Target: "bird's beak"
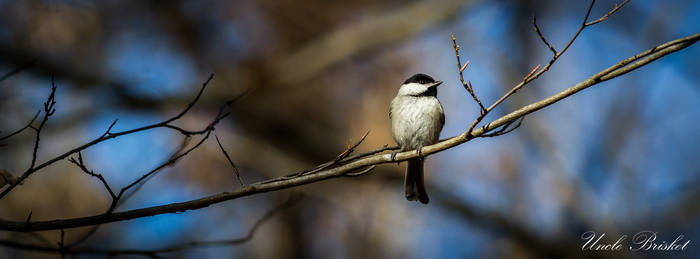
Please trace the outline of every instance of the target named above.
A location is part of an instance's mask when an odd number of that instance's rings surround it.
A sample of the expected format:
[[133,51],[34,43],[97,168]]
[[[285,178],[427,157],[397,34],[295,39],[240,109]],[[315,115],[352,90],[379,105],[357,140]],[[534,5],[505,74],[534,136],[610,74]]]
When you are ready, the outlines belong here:
[[442,84],[444,82],[440,81],[437,81],[433,83],[430,87],[436,87]]

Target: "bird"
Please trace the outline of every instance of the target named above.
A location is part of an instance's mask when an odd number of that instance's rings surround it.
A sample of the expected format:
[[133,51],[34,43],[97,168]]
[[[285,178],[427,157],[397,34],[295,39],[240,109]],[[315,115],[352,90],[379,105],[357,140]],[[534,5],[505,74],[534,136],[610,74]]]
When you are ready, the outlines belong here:
[[[437,97],[437,86],[441,85],[443,81],[437,81],[425,74],[420,73],[412,76],[405,80],[390,105],[389,117],[391,122],[392,136],[400,148],[400,152],[412,150],[417,150],[420,157],[408,160],[405,176],[405,198],[410,201],[418,201],[424,204],[429,204],[429,199],[424,184],[424,159],[420,153],[423,146],[431,145],[438,142],[440,133],[444,125],[445,119],[443,108]],[[392,161],[396,157],[397,150],[392,155]]]

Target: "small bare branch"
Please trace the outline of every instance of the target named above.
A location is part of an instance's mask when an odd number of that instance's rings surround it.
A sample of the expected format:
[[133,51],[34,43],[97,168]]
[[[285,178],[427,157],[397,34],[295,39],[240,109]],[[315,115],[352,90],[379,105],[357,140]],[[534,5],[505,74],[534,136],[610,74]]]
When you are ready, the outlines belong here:
[[[141,189],[147,182],[153,178],[157,174],[152,174],[136,185],[131,191],[127,193],[122,197],[120,198],[118,204],[116,205],[117,209],[119,206],[127,201]],[[182,141],[174,151],[172,151],[170,156],[164,161],[167,161],[173,159],[180,154],[184,150],[186,149],[190,142],[191,137],[185,136]],[[167,165],[168,166],[175,166],[175,162]]]
[[235,164],[230,157],[227,152],[222,145],[217,135],[215,135],[216,140],[222,152],[227,159],[233,170],[234,174],[236,177],[241,187],[244,187],[245,185],[241,177],[238,169]]
[[540,67],[539,63],[538,65],[529,72],[523,79],[523,81],[527,81]]
[[38,128],[34,128],[36,132],[35,144],[33,150],[31,164],[28,170],[21,176],[19,180],[20,182],[30,175],[34,168],[37,158],[37,154],[39,146],[40,140],[41,131],[48,120],[50,116],[54,115],[55,109],[55,94],[56,88],[53,75],[51,79],[52,87],[51,92],[48,98],[44,104],[44,116]]
[[[118,118],[116,118],[110,125],[107,129],[103,134],[101,137],[102,138],[106,137],[107,136],[112,134],[111,131],[111,130],[117,122],[118,120]],[[80,152],[79,150],[78,152]]]
[[533,24],[535,31],[543,42],[550,50],[555,56],[557,55],[557,51],[555,49],[546,39],[539,28],[536,22],[536,16],[533,16]]
[[31,125],[36,119],[40,113],[42,111],[38,110],[40,111],[37,111],[30,121],[23,127],[11,133],[6,136],[0,137],[0,141],[6,140],[7,139],[17,134],[18,134],[31,126]]
[[467,67],[470,63],[470,60],[468,60],[459,70],[459,72],[463,72]]
[[618,5],[616,4],[614,8],[610,11],[598,19],[595,20],[587,23],[584,25],[588,26],[596,24],[606,20],[609,16],[616,12],[622,7],[629,2],[629,0],[625,0],[625,1]]
[[351,177],[355,177],[363,175],[369,172],[375,168],[376,166],[375,164],[357,172],[349,172],[345,174],[344,175],[344,176]]
[[[565,46],[562,50],[561,50],[554,56],[552,60],[555,60],[563,54],[572,44],[586,27],[586,23],[589,17],[593,7],[595,3],[595,0],[592,0],[590,5],[581,24],[581,25],[574,35]],[[550,63],[554,63],[551,60]]]
[[107,213],[108,214],[112,212],[116,207],[125,193],[126,192],[152,175],[164,168],[170,166],[174,164],[181,158],[185,156],[200,146],[203,142],[207,140],[213,130],[213,127],[211,127],[200,141],[190,148],[183,152],[174,156],[154,169],[153,169],[140,177],[128,185],[122,188],[113,201]]
[[371,131],[367,131],[361,138],[361,139],[356,142],[355,144],[351,145],[348,143],[348,146],[345,151],[344,151],[338,156],[334,159],[335,164],[336,163],[347,157],[349,155],[363,142],[370,132]]
[[78,166],[81,170],[81,171],[87,174],[100,180],[104,187],[108,192],[113,202],[117,198],[115,194],[105,179],[101,174],[95,173],[91,170],[88,169],[83,160],[82,153],[78,151],[78,159],[76,160],[75,158],[71,157],[68,161]]
[[346,163],[365,157],[373,155],[387,151],[399,150],[401,148],[398,146],[389,146],[385,144],[383,147],[375,150],[362,153],[356,155],[350,156],[340,162],[342,163]]
[[41,132],[47,121],[48,121],[49,117],[53,115],[55,111],[55,96],[56,88],[53,75],[51,79],[52,85],[51,92],[49,96],[44,104],[44,114],[43,118],[38,127],[33,127],[30,122],[27,126],[35,130],[35,138],[31,162],[29,168],[12,183],[8,185],[2,193],[0,193],[0,199],[6,195],[10,190],[19,185],[34,172],[36,171],[35,168],[40,141]]
[[363,142],[370,132],[371,131],[367,131],[359,141],[352,145],[348,144],[347,148],[333,160],[317,166],[310,170],[301,171],[301,172],[287,176],[288,177],[296,177],[304,175],[313,173],[324,170],[332,166],[336,165],[342,160],[346,158]]
[[518,121],[516,125],[510,128],[509,128],[512,123],[512,121],[507,123],[502,126],[501,125],[501,129],[491,133],[485,134],[483,134],[479,137],[494,137],[504,135],[509,133],[520,127],[525,117],[521,117],[516,121]]
[[471,84],[471,82],[467,83],[464,79],[463,72],[467,67],[471,63],[468,61],[462,66],[459,51],[460,48],[456,41],[454,33],[451,37],[455,54],[457,61],[457,65],[460,81],[465,89],[471,96],[475,102],[479,105],[480,109],[480,114],[484,114],[486,111],[486,109],[479,98],[476,95]]

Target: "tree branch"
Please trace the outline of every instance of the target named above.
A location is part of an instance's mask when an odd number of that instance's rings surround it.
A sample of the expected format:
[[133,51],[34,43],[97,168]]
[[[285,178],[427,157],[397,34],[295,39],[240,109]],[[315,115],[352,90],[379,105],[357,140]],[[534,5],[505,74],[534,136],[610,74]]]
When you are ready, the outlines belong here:
[[36,161],[36,153],[39,141],[39,132],[50,115],[54,113],[53,106],[55,102],[53,99],[55,88],[52,77],[52,94],[44,105],[45,107],[45,118],[37,130],[37,136],[32,163],[29,169],[20,176],[18,181],[5,188],[0,194],[0,200],[17,186],[21,184],[25,179],[35,172],[40,170],[47,166],[63,159],[71,155],[86,149],[101,142],[121,136],[152,129],[164,127],[173,129],[178,131],[185,136],[196,135],[207,133],[211,129],[222,119],[229,114],[220,111],[216,118],[204,129],[197,131],[189,131],[170,124],[180,118],[190,110],[199,99],[210,81],[214,78],[214,74],[211,74],[207,80],[203,84],[198,93],[182,112],[164,121],[146,126],[138,128],[115,133],[110,132],[117,120],[112,123],[104,134],[97,138],[81,146],[75,148],[67,152],[57,156],[37,166],[34,166]]
[[61,239],[58,243],[58,247],[27,244],[6,239],[0,239],[0,246],[11,247],[17,249],[42,252],[51,253],[58,253],[62,255],[91,254],[114,255],[138,255],[150,257],[157,257],[158,254],[168,253],[197,248],[224,246],[234,246],[243,244],[251,240],[262,225],[279,212],[290,207],[296,203],[301,197],[293,193],[289,197],[286,201],[269,210],[258,219],[246,234],[245,236],[239,238],[223,240],[203,241],[194,241],[162,248],[149,250],[143,249],[118,249],[86,248],[75,248],[64,243],[64,230],[61,231]]

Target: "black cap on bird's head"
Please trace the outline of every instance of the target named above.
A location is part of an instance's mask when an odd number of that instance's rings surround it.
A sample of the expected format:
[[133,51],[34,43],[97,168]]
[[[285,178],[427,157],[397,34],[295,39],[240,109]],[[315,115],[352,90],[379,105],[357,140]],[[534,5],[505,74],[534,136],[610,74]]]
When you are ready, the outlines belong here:
[[419,73],[420,74],[416,74],[407,79],[403,84],[414,83],[424,84],[433,83],[436,81],[431,77],[425,74]]
[[432,77],[425,74],[419,73],[410,77],[402,84],[406,85],[405,84],[415,83],[423,85],[437,86],[441,84],[443,82],[441,81],[435,81]]

